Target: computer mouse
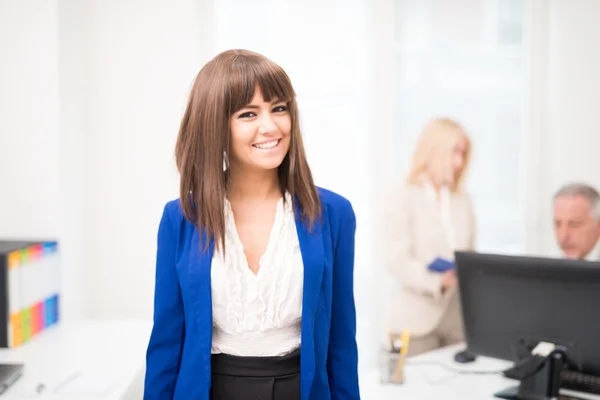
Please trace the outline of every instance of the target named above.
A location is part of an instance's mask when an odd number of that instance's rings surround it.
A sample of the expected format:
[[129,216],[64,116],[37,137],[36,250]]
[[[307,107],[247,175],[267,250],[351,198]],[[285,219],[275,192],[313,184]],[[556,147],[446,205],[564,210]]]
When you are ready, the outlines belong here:
[[462,350],[464,351],[457,352],[454,357],[454,360],[459,363],[468,363],[472,362],[476,360],[476,355],[475,355],[471,353],[466,350]]

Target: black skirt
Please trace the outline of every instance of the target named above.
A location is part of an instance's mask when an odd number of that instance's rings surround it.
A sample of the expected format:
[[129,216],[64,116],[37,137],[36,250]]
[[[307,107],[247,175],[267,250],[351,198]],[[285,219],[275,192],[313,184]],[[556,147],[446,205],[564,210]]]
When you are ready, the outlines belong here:
[[222,354],[213,354],[211,358],[212,382],[210,400],[300,400],[300,351],[297,350],[288,355],[275,357],[241,357]]

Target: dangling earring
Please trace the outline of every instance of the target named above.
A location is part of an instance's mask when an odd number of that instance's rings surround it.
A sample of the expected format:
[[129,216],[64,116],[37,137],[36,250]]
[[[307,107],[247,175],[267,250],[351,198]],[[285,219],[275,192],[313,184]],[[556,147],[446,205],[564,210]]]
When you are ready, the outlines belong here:
[[228,168],[228,160],[227,153],[225,152],[223,152],[223,172],[225,172]]

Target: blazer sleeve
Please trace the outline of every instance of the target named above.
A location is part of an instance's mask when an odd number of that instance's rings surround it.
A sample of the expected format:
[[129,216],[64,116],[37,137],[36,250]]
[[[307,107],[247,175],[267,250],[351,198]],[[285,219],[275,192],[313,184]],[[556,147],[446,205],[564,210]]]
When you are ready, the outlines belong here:
[[419,211],[413,209],[407,188],[391,193],[384,207],[382,222],[383,229],[382,242],[382,250],[386,267],[391,273],[399,278],[402,286],[410,290],[437,298],[441,297],[442,293],[441,283],[442,279],[442,274],[427,270],[427,263],[434,260],[419,260],[414,257],[414,229],[412,213]]
[[181,291],[175,265],[175,256],[177,236],[170,219],[168,205],[166,205],[159,226],[157,242],[156,271],[154,302],[154,323],[150,338],[146,356],[146,369],[144,391],[144,400],[172,399],[178,375],[185,333],[184,312]]
[[354,294],[354,266],[356,219],[351,205],[348,201],[341,219],[337,241],[334,251],[331,326],[327,367],[332,400],[347,400],[360,399],[358,376],[358,354],[356,338],[356,316]]

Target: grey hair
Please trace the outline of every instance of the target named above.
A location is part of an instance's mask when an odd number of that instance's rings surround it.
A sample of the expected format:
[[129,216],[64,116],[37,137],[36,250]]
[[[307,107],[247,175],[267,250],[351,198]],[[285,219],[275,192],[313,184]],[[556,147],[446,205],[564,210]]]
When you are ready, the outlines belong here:
[[600,195],[598,191],[593,187],[584,183],[577,182],[573,183],[570,183],[562,187],[558,190],[554,196],[554,200],[560,197],[571,197],[580,196],[585,198],[589,202],[591,211],[593,217],[600,219]]

